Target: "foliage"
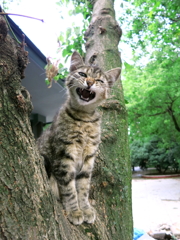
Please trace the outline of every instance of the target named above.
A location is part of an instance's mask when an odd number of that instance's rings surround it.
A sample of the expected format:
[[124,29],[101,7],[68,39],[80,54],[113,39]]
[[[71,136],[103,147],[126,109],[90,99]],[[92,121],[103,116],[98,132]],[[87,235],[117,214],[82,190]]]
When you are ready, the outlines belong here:
[[139,139],[134,141],[133,141],[130,146],[131,162],[133,169],[136,166],[140,166],[142,170],[147,168],[148,157],[149,158],[148,152],[146,148],[145,148],[143,143]]
[[154,51],[153,56],[157,59],[153,59],[144,67],[138,66],[134,66],[130,69],[125,68],[125,77],[124,84],[125,94],[128,101],[127,105],[129,112],[130,136],[131,139],[142,137],[146,137],[155,134],[167,139],[172,139],[178,141],[180,129],[180,89],[180,70],[179,72],[180,59],[177,53],[171,51],[171,58],[167,57],[166,54],[170,49],[168,45],[166,48],[166,52],[160,52]]
[[124,79],[123,83],[125,92],[125,98],[128,100],[127,105],[129,116],[130,142],[134,144],[134,142],[146,138],[151,138],[152,135],[157,135],[166,145],[169,149],[180,141],[180,85],[180,73],[179,69],[180,63],[180,56],[179,52],[180,46],[179,42],[180,36],[180,8],[179,1],[150,0],[146,1],[142,0],[129,0],[124,2],[123,9],[123,13],[120,19],[121,22],[125,21],[128,30],[123,32],[126,37],[124,41],[131,45],[133,52],[133,64],[124,63],[125,68],[123,77]]
[[177,173],[180,168],[180,145],[176,143],[173,143],[171,147],[167,146],[163,141],[163,140],[156,136],[154,136],[149,139],[144,139],[144,141],[137,140],[133,141],[130,147],[131,147],[131,156],[132,166],[139,166],[143,169],[150,167],[155,167],[160,173],[165,172],[169,169],[173,169]]
[[[88,19],[89,22],[92,14],[93,4],[92,6],[92,1],[84,0],[78,1],[80,0],[73,0],[71,1],[73,4],[73,9],[74,10],[70,11],[70,15],[75,14],[73,15],[79,14],[79,13],[83,15],[83,19]],[[70,1],[68,0],[61,0],[61,1],[57,3],[57,4],[61,6],[63,4],[69,5]]]
[[69,57],[70,56],[71,56],[74,50],[78,51],[83,57],[84,54],[83,49],[82,49],[85,43],[83,36],[84,36],[85,29],[80,29],[82,28],[78,27],[73,26],[73,28],[68,28],[66,32],[65,37],[62,33],[58,38],[61,43],[62,56],[65,58],[65,63]]
[[179,15],[180,9],[179,0],[169,1],[161,0],[155,1],[157,0],[150,0],[146,1],[142,0],[128,0],[130,5],[126,9],[126,13],[131,19],[130,28],[126,36],[130,39],[134,39],[131,42],[132,47],[136,50],[138,46],[141,46],[143,50],[147,53],[147,44],[149,43],[155,47],[155,48],[159,47],[162,43],[166,45],[169,44],[174,46],[179,47],[180,27],[180,13]]
[[[0,2],[0,5],[4,11],[7,11],[8,9],[8,5],[12,3],[10,2],[13,2],[13,0],[3,0],[1,4]],[[17,0],[17,5],[20,1],[21,0]]]
[[[92,12],[93,4],[92,6],[91,1],[83,0],[85,1],[79,1],[73,0],[70,4],[70,0],[63,0],[57,3],[57,4],[60,6],[67,4],[65,5],[69,6],[72,2],[73,4],[73,9],[69,11],[69,16],[76,15],[82,15],[82,19],[81,26],[77,26],[76,24],[72,23],[72,27],[67,29],[65,33],[61,32],[58,38],[58,42],[60,43],[60,46],[58,50],[60,52],[62,52],[62,58],[63,58],[65,63],[66,63],[68,59],[72,54],[75,50],[79,52],[82,57],[86,56],[84,52],[85,46],[84,34],[90,21]],[[53,77],[53,80],[58,81],[66,78],[68,74],[68,70],[66,66],[62,62],[58,65],[59,70],[57,75]],[[47,77],[46,82],[48,86],[51,82]]]
[[[67,61],[68,57],[72,55],[72,53],[75,49],[77,51],[82,55],[80,56],[84,56],[84,52],[83,50],[85,43],[84,37],[83,37],[89,23],[91,19],[92,10],[93,6],[92,7],[91,1],[84,0],[82,1],[78,1],[74,0],[72,1],[73,5],[73,10],[70,10],[69,13],[70,16],[75,15],[81,15],[82,17],[82,21],[81,26],[77,26],[76,24],[72,24],[72,27],[67,29],[66,33],[65,34],[61,33],[58,39],[61,42],[62,56],[65,57],[65,61]],[[69,5],[71,1],[67,0],[62,0],[64,1],[59,2],[60,5],[65,4]]]

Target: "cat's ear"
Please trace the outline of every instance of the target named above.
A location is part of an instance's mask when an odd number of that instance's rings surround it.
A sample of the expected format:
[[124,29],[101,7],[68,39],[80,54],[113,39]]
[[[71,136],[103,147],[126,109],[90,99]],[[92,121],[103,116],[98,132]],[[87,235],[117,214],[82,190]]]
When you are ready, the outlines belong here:
[[71,57],[70,68],[70,72],[74,71],[79,68],[85,65],[84,64],[84,63],[82,58],[78,52],[74,51]]
[[107,77],[108,81],[110,87],[112,87],[112,86],[114,83],[119,77],[121,72],[121,68],[115,68],[113,69],[112,69],[106,72],[105,73]]

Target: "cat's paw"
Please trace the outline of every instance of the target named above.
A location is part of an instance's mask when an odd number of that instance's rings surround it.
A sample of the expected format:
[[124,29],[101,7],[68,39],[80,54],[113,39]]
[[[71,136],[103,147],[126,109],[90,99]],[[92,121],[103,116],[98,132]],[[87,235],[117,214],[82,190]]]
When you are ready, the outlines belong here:
[[83,212],[80,210],[76,210],[78,211],[72,211],[67,213],[67,216],[70,222],[75,225],[79,225],[83,223],[84,219]]
[[94,223],[94,222],[96,218],[96,212],[94,208],[92,207],[89,208],[85,210],[82,210],[84,215],[84,222],[90,223],[90,224]]

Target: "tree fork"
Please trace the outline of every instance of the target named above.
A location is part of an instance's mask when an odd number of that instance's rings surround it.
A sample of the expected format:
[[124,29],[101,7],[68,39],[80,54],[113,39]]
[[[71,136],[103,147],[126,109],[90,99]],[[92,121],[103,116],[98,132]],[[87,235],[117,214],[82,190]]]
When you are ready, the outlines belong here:
[[[98,214],[95,224],[84,224],[79,226],[75,226],[69,223],[61,204],[51,195],[42,159],[37,150],[29,120],[29,114],[32,108],[29,94],[26,89],[21,86],[21,80],[24,76],[24,70],[28,62],[28,54],[20,45],[7,35],[8,29],[3,16],[0,16],[0,162],[2,167],[0,176],[1,186],[1,214],[0,239],[15,240],[13,239],[42,240],[46,239],[51,240],[86,240],[90,239],[105,240],[128,240],[132,239],[132,222],[130,188],[130,164],[128,159],[127,126],[126,111],[124,106],[121,82],[116,83],[116,88],[120,89],[120,93],[114,103],[111,98],[108,104],[104,104],[103,136],[105,131],[109,131],[110,136],[104,138],[105,140],[101,147],[93,175],[91,191],[91,202],[97,210]],[[87,49],[86,63],[93,56],[97,56],[96,63],[105,70],[115,67],[120,66],[120,62],[119,53],[117,47],[120,35],[120,31],[115,20],[112,20],[114,14],[113,5],[113,1],[107,0],[107,6],[105,0],[95,2],[94,7],[95,14],[92,19],[99,13],[102,20],[97,26],[97,30],[103,41],[108,36],[109,32],[113,33],[113,28],[115,38],[110,45],[104,45],[104,50],[102,51],[94,46]],[[105,9],[101,12],[97,11],[96,7],[102,5]],[[105,23],[111,22],[106,27]],[[99,40],[98,46],[102,45]],[[105,59],[110,59],[104,63]],[[109,21],[105,18],[108,17]]]

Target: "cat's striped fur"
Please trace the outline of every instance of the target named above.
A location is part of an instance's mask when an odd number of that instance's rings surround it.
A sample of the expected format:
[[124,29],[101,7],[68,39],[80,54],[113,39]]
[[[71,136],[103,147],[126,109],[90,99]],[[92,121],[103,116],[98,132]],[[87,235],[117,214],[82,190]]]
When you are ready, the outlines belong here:
[[98,105],[108,97],[109,89],[119,76],[120,72],[120,68],[113,69],[105,73],[96,67],[85,66],[81,57],[77,52],[74,52],[71,59],[70,73],[66,81],[66,85],[68,92],[68,98],[66,102],[55,117],[52,124],[43,134],[38,140],[38,146],[41,154],[44,156],[46,164],[46,170],[53,186],[56,181],[58,187],[55,189],[60,191],[60,197],[69,219],[75,225],[81,224],[82,222],[93,223],[96,217],[95,211],[88,201],[90,183],[95,157],[100,141],[100,131],[101,118],[100,114],[96,109]]

